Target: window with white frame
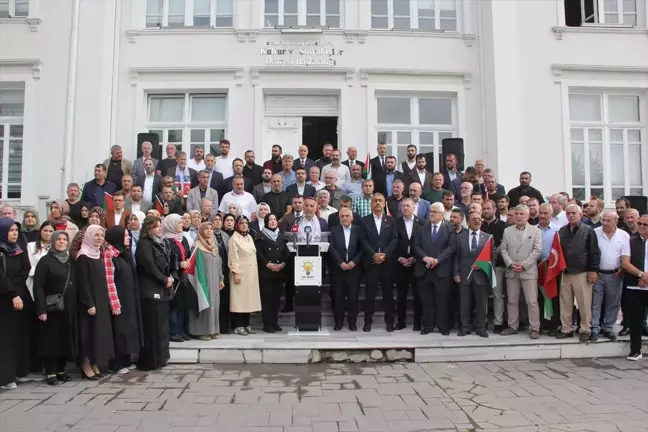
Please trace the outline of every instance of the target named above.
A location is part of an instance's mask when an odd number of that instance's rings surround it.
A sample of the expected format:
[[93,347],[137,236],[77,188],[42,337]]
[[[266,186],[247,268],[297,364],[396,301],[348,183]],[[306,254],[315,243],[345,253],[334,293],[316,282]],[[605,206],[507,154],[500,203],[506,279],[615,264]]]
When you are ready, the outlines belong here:
[[148,98],[148,127],[149,131],[158,135],[162,150],[161,154],[165,155],[164,149],[168,143],[175,144],[178,150],[182,150],[193,156],[195,147],[202,147],[205,151],[205,155],[209,153],[217,156],[219,151],[219,141],[225,137],[227,122],[227,99],[225,94],[151,94]]
[[645,2],[634,0],[581,0],[577,2],[565,0],[565,10],[566,26],[573,26],[602,25],[630,27],[636,27],[639,21],[638,18],[641,12],[645,12]]
[[439,170],[438,163],[438,156],[441,152],[441,144],[443,139],[452,137],[456,135],[456,98],[454,94],[445,94],[437,93],[421,95],[403,95],[386,93],[377,95],[377,142],[387,144],[388,154],[397,156],[397,161],[401,162],[407,159],[407,145],[415,144],[419,153],[435,153],[435,171]]
[[296,27],[301,26],[339,28],[341,25],[341,0],[264,0],[264,27],[273,27],[277,26],[288,27]]
[[371,0],[371,29],[406,30],[414,29],[428,31],[457,31],[457,0]]
[[0,18],[20,18],[27,17],[29,13],[29,0],[0,0]]
[[0,194],[0,200],[17,200],[21,199],[22,178],[23,132],[24,98],[24,82],[0,82],[0,177],[1,181]]
[[574,197],[583,200],[595,195],[609,204],[624,195],[644,195],[642,166],[643,158],[642,146],[646,140],[643,132],[645,123],[641,108],[643,98],[637,94],[606,92],[571,92],[569,98],[571,163],[572,173],[572,192]]
[[153,28],[172,27],[170,28],[191,27],[217,28],[220,27],[233,27],[233,4],[234,0],[146,0],[146,28]]

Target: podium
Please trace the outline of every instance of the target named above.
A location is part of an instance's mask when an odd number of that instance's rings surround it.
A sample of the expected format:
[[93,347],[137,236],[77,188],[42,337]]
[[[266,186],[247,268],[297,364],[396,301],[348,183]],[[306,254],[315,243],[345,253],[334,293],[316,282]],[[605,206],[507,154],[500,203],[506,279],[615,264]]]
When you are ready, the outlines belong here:
[[298,332],[307,332],[311,334],[321,334],[322,326],[322,283],[324,264],[324,260],[321,254],[327,252],[329,245],[327,241],[327,233],[323,233],[317,241],[301,241],[296,234],[289,237],[293,241],[288,243],[288,249],[295,254],[294,261],[295,299],[294,297],[295,327]]

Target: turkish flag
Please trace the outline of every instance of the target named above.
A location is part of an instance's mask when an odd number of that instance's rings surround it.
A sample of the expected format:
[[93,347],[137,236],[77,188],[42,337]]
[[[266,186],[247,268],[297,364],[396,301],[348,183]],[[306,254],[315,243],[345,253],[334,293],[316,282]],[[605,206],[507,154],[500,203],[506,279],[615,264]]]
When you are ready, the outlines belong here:
[[539,272],[538,273],[539,277],[538,282],[544,289],[544,292],[547,298],[551,299],[558,296],[558,278],[563,271],[567,268],[558,232],[556,232],[552,243],[551,250],[547,259],[540,263],[538,267]]

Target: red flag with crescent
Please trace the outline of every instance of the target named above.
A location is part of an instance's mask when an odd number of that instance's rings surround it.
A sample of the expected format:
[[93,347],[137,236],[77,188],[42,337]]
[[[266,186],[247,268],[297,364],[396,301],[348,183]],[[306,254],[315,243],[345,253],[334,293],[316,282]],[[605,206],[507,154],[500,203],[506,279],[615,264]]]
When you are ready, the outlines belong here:
[[567,268],[558,232],[556,232],[554,237],[549,255],[546,260],[539,264],[539,279],[538,283],[543,287],[545,296],[550,299],[557,297],[558,293],[558,279],[561,273]]

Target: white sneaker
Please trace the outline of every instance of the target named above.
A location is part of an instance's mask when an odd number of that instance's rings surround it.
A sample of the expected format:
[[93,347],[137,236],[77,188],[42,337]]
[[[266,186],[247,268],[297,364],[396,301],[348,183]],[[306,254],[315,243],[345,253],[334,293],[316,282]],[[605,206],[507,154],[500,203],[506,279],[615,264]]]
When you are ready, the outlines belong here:
[[632,361],[638,361],[642,359],[643,357],[640,351],[636,353],[630,353],[626,358],[627,360]]
[[123,368],[115,372],[117,374],[121,374],[121,375],[129,373],[131,371],[127,368]]
[[133,364],[128,367],[129,370],[133,370],[136,369],[137,365],[135,364]]
[[38,381],[42,381],[44,380],[43,376],[31,373],[23,377],[17,377],[16,380],[19,383],[24,383]]
[[17,388],[17,384],[14,382],[12,382],[5,385],[1,386],[0,385],[0,389],[5,390],[13,390]]

